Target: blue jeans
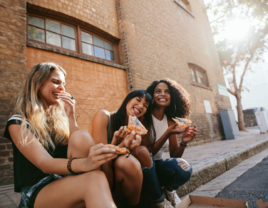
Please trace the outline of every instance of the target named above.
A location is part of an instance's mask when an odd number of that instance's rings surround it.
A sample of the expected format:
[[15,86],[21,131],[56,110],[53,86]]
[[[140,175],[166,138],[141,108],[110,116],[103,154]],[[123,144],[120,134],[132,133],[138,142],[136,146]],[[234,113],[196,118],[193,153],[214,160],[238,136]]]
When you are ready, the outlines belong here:
[[183,167],[179,164],[178,160],[180,160],[180,158],[177,159],[173,158],[168,159],[164,160],[163,159],[155,161],[153,157],[152,158],[153,163],[152,167],[148,168],[143,168],[143,190],[148,192],[150,196],[154,201],[159,202],[163,201],[165,197],[161,187],[166,187],[173,190],[176,190],[190,179],[192,174],[192,167],[185,161],[188,166],[188,168]]

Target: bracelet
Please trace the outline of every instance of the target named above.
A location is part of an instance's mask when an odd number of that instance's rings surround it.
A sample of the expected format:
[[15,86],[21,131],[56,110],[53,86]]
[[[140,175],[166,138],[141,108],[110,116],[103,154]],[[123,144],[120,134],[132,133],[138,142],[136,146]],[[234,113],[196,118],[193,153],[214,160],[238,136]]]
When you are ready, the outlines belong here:
[[76,158],[71,158],[68,160],[67,167],[68,171],[73,175],[77,175],[80,173],[76,173],[72,171],[71,167],[71,163],[73,159],[78,159]]
[[180,146],[185,147],[187,147],[187,145],[185,145],[180,142]]

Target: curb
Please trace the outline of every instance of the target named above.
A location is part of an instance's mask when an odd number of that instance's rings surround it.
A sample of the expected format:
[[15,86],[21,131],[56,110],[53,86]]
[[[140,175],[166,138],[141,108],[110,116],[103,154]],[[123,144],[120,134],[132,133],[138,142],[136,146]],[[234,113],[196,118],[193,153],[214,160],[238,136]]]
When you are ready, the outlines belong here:
[[241,162],[250,157],[253,156],[267,148],[268,148],[268,136],[264,136],[258,140],[249,144],[242,146],[230,151],[222,152],[213,156],[214,157],[207,158],[203,160],[193,164],[191,164],[194,171],[193,172],[191,179],[177,190],[178,195],[181,197],[186,195],[193,191],[200,186],[205,184],[237,165]]

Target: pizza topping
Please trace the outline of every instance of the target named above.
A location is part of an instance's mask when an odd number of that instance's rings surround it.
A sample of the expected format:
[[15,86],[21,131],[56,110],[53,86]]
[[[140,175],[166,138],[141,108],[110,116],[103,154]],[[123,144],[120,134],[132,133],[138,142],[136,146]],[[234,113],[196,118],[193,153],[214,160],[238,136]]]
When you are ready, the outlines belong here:
[[106,147],[113,149],[115,149],[116,153],[123,154],[129,154],[130,152],[127,148],[123,147],[116,146],[111,144],[105,144]]
[[177,118],[172,118],[176,123],[177,124],[179,128],[185,128],[189,126],[191,126],[192,122],[190,119],[181,118],[175,117]]
[[148,131],[138,119],[136,116],[131,116],[130,114],[129,119],[128,126],[126,130],[129,134],[130,133],[134,130],[136,134],[141,135],[146,135]]

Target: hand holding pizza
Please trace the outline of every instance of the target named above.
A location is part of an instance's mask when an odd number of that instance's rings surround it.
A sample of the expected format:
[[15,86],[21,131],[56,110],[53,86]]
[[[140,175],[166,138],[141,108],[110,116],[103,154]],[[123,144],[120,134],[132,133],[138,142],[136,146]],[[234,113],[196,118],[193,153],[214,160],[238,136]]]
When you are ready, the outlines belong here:
[[128,134],[128,132],[126,132],[126,128],[128,127],[125,126],[121,126],[119,130],[114,132],[113,138],[111,144],[117,145],[115,144],[121,143]]
[[182,143],[186,144],[191,141],[193,140],[196,135],[197,131],[197,128],[195,124],[194,123],[194,127],[188,127],[184,134],[182,138]]
[[85,165],[87,171],[91,171],[97,169],[103,164],[117,157],[118,153],[115,149],[108,148],[108,147],[101,143],[91,147],[89,153],[88,157],[86,161],[86,167]]
[[121,142],[119,146],[121,147],[125,147],[129,149],[129,150],[133,150],[135,147],[140,146],[141,142],[141,136],[136,134],[135,131],[132,131],[131,133],[127,135],[123,141]]

